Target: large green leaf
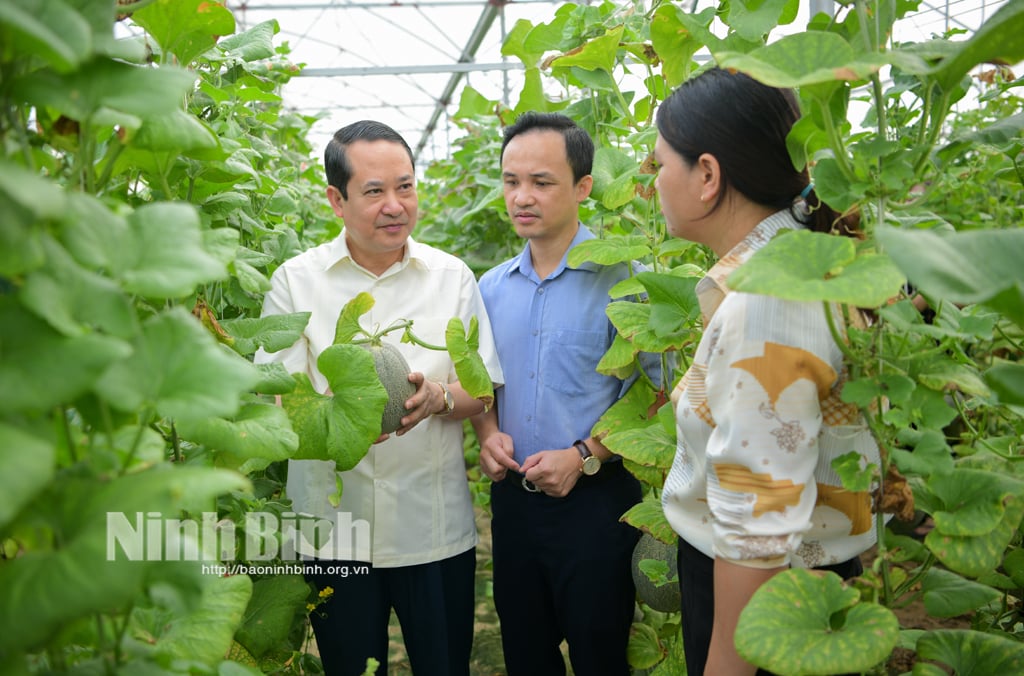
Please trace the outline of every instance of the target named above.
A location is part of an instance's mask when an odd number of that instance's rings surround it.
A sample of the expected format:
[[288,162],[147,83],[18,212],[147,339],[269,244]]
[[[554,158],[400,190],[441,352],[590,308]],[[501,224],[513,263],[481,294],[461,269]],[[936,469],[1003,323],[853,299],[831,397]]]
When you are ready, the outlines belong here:
[[182,152],[218,148],[217,136],[198,118],[179,109],[172,109],[162,115],[156,115],[147,117],[138,131],[129,140],[135,147],[157,152],[178,151]]
[[172,658],[194,660],[207,665],[217,664],[224,658],[231,646],[235,631],[239,627],[253,591],[253,583],[247,575],[220,576],[204,575],[203,580],[202,596],[199,606],[187,614],[177,616],[167,624],[156,645],[157,652]]
[[221,326],[235,339],[234,348],[239,354],[246,355],[251,354],[261,347],[266,351],[272,353],[291,346],[299,339],[308,322],[311,312],[300,312],[280,315],[272,315],[258,318],[246,317],[220,321]]
[[914,668],[914,676],[944,676],[950,672],[939,665],[946,665],[957,675],[996,675],[1024,673],[1024,646],[1019,641],[1000,635],[968,630],[941,629],[926,632],[917,641],[916,648],[919,661]]
[[234,16],[229,9],[220,3],[207,0],[155,0],[134,13],[133,20],[145,29],[160,45],[162,49],[175,55],[179,64],[187,66],[196,57],[213,47],[219,36],[232,34],[235,30]]
[[22,0],[18,3],[10,2],[0,3],[0,32],[9,43],[5,45],[5,50],[12,50],[16,53],[36,55],[58,71],[67,72],[91,56],[93,44],[90,24],[73,8],[61,0]]
[[13,277],[40,266],[46,258],[42,242],[43,232],[37,226],[38,221],[59,218],[66,208],[67,201],[65,191],[54,182],[7,161],[0,160],[0,274]]
[[634,158],[617,148],[601,147],[596,150],[593,164],[592,175],[594,179],[592,196],[606,208],[612,210],[620,208],[626,204],[634,197],[636,185],[634,179],[638,172],[638,164]]
[[271,404],[251,403],[243,406],[236,416],[230,419],[211,417],[190,421],[182,421],[179,425],[179,432],[182,437],[202,444],[213,449],[226,452],[241,458],[261,458],[277,461],[289,458],[298,448],[298,437],[292,429],[287,415],[281,407]]
[[1002,596],[1001,592],[986,585],[967,580],[957,574],[938,568],[930,568],[922,580],[922,588],[924,604],[929,614],[935,617],[956,617],[977,610],[982,606],[998,599]]
[[119,61],[101,58],[91,60],[72,73],[64,74],[44,70],[34,72],[15,81],[13,85],[15,95],[32,104],[50,107],[74,120],[88,121],[99,111],[104,111],[105,119],[114,120],[130,128],[138,128],[141,118],[163,115],[170,109],[181,106],[186,94],[193,86],[196,76],[188,71],[168,66],[156,69],[133,66]]
[[276,575],[256,581],[253,586],[253,592],[240,627],[236,634],[236,639],[252,654],[258,658],[275,648],[285,643],[292,628],[297,614],[306,616],[305,602],[311,588],[300,575]]
[[118,273],[128,291],[145,297],[164,298],[177,298],[191,293],[197,285],[227,277],[227,265],[205,248],[198,212],[192,206],[184,203],[153,203],[139,208],[129,216],[128,222],[133,236],[130,247],[120,255]]
[[354,467],[365,456],[371,445],[380,436],[382,415],[387,401],[387,393],[376,374],[373,358],[369,351],[354,345],[333,345],[323,351],[317,361],[318,368],[328,380],[333,396],[325,396],[316,392],[305,374],[292,374],[298,383],[294,392],[283,397],[282,402],[299,437],[299,448],[294,458],[330,460],[335,461],[338,471],[346,471]]
[[637,234],[628,236],[603,239],[589,239],[579,243],[570,250],[567,257],[567,264],[571,267],[578,268],[583,262],[592,262],[602,265],[612,265],[618,263],[624,263],[642,259],[651,253],[650,241],[645,237]]
[[861,82],[885,65],[885,56],[878,54],[855,54],[853,48],[837,33],[813,31],[792,34],[748,53],[739,53],[715,50],[714,54],[719,66],[740,71],[765,84],[776,87],[810,87],[821,84],[816,90],[819,96],[825,97],[843,82]]
[[447,324],[445,337],[446,347],[453,362],[459,383],[470,396],[482,400],[489,409],[494,400],[493,383],[482,358],[479,354],[479,326],[475,315],[471,320],[469,330],[465,329],[462,320],[456,317],[451,318]]
[[0,491],[5,497],[0,503],[0,532],[6,531],[8,525],[23,507],[31,501],[51,479],[55,473],[56,449],[52,442],[38,437],[7,423],[0,421]]
[[243,32],[232,35],[220,41],[217,46],[220,50],[233,57],[240,58],[245,61],[252,61],[274,57],[275,53],[273,42],[273,36],[278,33],[280,29],[277,21],[272,19],[255,25]]
[[536,67],[545,49],[531,49],[526,41],[534,27],[528,19],[518,19],[506,36],[502,44],[501,53],[503,57],[517,57],[528,68]]
[[947,568],[971,577],[977,577],[992,571],[999,565],[1004,551],[1014,535],[1024,513],[1024,482],[1011,476],[991,471],[959,467],[952,473],[931,475],[925,483],[913,483],[915,503],[922,510],[932,515],[935,521],[935,528],[926,536],[925,543]]
[[899,620],[888,608],[875,604],[858,602],[859,591],[845,586],[839,576],[833,573],[823,574],[802,569],[790,569],[773,576],[755,592],[741,614],[736,628],[735,641],[737,652],[747,661],[777,673],[791,675],[866,672],[886,659],[898,642]]
[[670,469],[676,450],[676,441],[673,435],[668,434],[658,420],[643,427],[622,430],[613,432],[603,439],[604,445],[615,453],[638,464],[665,469]]
[[961,232],[945,235],[926,230],[906,230],[880,226],[875,233],[888,254],[916,287],[927,296],[962,304],[987,302],[1024,327],[1024,266],[1020,265],[1019,251],[1024,251],[1024,229],[986,230]]
[[122,338],[131,338],[138,328],[137,318],[129,298],[113,280],[80,266],[57,242],[47,237],[41,240],[47,255],[48,265],[29,274],[26,278],[20,294],[21,303],[64,335],[82,334],[93,327]]
[[1008,404],[1024,405],[1024,364],[1013,362],[999,361],[985,372],[985,381],[998,396],[1001,402]]
[[608,31],[603,35],[589,41],[583,46],[553,60],[552,67],[579,67],[589,71],[600,70],[610,73],[614,71],[616,56],[625,26],[620,25]]
[[1024,58],[1024,42],[1019,38],[1024,32],[1024,4],[1017,2],[1008,2],[1001,7],[965,42],[957,43],[954,55],[940,62],[933,71],[933,77],[943,89],[949,91],[976,65],[986,62],[993,62],[1013,64]]
[[695,20],[699,15],[693,15],[685,12],[679,7],[671,3],[666,3],[658,6],[650,22],[651,43],[662,62],[662,71],[669,87],[675,87],[682,83],[695,68],[696,64],[692,57],[705,43],[685,25],[687,20]]
[[651,307],[650,326],[657,336],[680,337],[696,324],[701,315],[695,291],[699,279],[695,277],[686,277],[650,272],[643,272],[636,275],[646,290]]
[[[768,33],[779,24],[791,22],[797,11],[798,0],[734,0],[728,6],[729,13],[726,21],[739,35],[749,40],[764,40]],[[783,20],[789,16],[789,21]]]
[[97,391],[116,407],[129,412],[151,406],[164,416],[192,420],[215,416],[232,416],[238,410],[242,393],[250,390],[260,377],[250,363],[218,344],[199,322],[179,306],[148,319],[134,342],[134,354],[111,367],[97,383]]
[[860,307],[878,307],[897,295],[905,280],[889,259],[883,256],[867,253],[857,256],[854,241],[850,238],[802,230],[783,232],[758,251],[742,266],[729,276],[728,285],[735,290],[768,295],[794,301],[825,301],[838,302]]
[[9,296],[0,296],[0,408],[6,412],[40,412],[70,401],[88,391],[112,363],[131,354],[131,347],[122,340],[93,333],[86,333],[70,337],[60,335],[46,324],[20,306]]
[[631,625],[627,650],[627,658],[629,665],[635,669],[645,670],[655,666],[664,659],[668,651],[662,644],[657,632],[653,626],[639,622],[635,622]]
[[630,508],[619,520],[627,523],[640,530],[651,535],[662,542],[673,542],[677,536],[666,518],[660,500],[652,496],[647,496],[642,501]]

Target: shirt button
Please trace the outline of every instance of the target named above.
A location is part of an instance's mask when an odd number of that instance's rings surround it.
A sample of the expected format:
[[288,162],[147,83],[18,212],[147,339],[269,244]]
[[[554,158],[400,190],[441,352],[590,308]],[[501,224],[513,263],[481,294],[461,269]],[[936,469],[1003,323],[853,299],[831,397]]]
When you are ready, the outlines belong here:
[[533,379],[535,377],[535,373],[534,372],[530,372],[529,377],[529,379]]
[[539,330],[535,329],[532,331],[532,335],[535,336],[536,336],[539,334]]
[[541,295],[545,294],[544,293],[544,288],[538,288],[538,289],[537,293]]
[[526,415],[526,421],[528,422],[532,421],[532,415],[528,415],[527,417]]

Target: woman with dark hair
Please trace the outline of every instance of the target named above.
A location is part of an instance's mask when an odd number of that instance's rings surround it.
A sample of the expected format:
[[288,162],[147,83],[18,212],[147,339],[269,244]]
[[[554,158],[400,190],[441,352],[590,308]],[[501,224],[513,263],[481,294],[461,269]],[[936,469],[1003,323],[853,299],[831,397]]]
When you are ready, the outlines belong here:
[[[680,86],[658,109],[655,156],[660,168],[656,183],[670,234],[709,246],[719,259],[696,288],[706,328],[692,363],[673,394],[677,423],[677,452],[663,491],[664,514],[680,537],[678,566],[682,596],[684,650],[689,674],[754,674],[757,669],[738,656],[732,643],[738,616],[755,590],[777,572],[792,566],[831,569],[847,579],[862,571],[858,556],[875,543],[870,493],[846,491],[830,463],[839,456],[856,450],[864,464],[880,462],[877,446],[856,407],[841,402],[840,393],[847,375],[821,303],[792,301],[729,290],[726,278],[780,231],[805,229],[855,235],[855,220],[841,217],[815,197],[806,171],[793,167],[785,138],[801,113],[793,91],[765,86],[745,75],[716,68],[706,71]],[[832,308],[834,319],[842,326],[839,308]]]

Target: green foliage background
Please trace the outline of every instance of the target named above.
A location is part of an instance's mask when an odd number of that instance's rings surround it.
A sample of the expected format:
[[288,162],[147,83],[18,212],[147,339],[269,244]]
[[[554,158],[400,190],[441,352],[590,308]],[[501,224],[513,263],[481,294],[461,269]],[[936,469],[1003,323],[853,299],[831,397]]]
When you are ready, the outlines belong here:
[[[872,569],[852,588],[795,573],[762,590],[744,614],[737,642],[746,658],[779,673],[841,673],[856,654],[869,672],[897,645],[962,671],[972,664],[1002,665],[1005,673],[1020,671],[1024,554],[1021,549],[1024,284],[1021,196],[1024,113],[1016,76],[1002,64],[1024,59],[1024,5],[1009,2],[972,36],[943,36],[918,44],[892,44],[891,26],[918,7],[913,0],[881,0],[841,5],[837,18],[813,17],[806,31],[765,44],[774,27],[795,20],[796,0],[732,0],[694,14],[666,1],[562,5],[545,24],[516,23],[502,49],[526,67],[526,84],[511,108],[465,89],[455,118],[465,131],[449,159],[427,167],[420,189],[425,210],[417,236],[460,255],[479,271],[521,249],[505,219],[497,163],[501,127],[523,110],[560,110],[580,121],[598,142],[594,193],[582,216],[601,238],[570,253],[571,262],[643,259],[651,269],[615,289],[618,298],[645,294],[648,302],[617,301],[608,310],[622,337],[599,366],[604,373],[631,374],[637,350],[664,353],[665,382],[644,379],[594,428],[648,486],[648,498],[625,518],[663,541],[673,540],[657,499],[674,451],[674,420],[664,401],[701,335],[692,286],[713,261],[703,248],[667,238],[653,186],[653,113],[672,88],[703,67],[697,53],[776,85],[798,87],[806,115],[789,139],[794,163],[810,163],[819,194],[835,208],[860,210],[868,237],[857,245],[823,236],[781,237],[731,282],[740,289],[874,309],[878,321],[850,337],[847,399],[863,408],[885,451],[883,467],[843,467],[844,481],[873,483],[886,510],[933,517],[935,529],[921,542],[895,534],[879,519],[882,543]],[[252,366],[252,353],[289,346],[305,325],[305,315],[257,319],[269,275],[280,262],[339,233],[307,135],[313,120],[284,110],[279,88],[296,73],[271,21],[237,34],[230,11],[204,0],[154,0],[117,8],[112,0],[28,0],[0,5],[0,400],[0,661],[4,673],[59,671],[234,673],[317,670],[303,648],[309,591],[299,576],[204,575],[196,562],[107,560],[107,513],[159,513],[176,519],[213,512],[244,540],[247,512],[285,513],[280,460],[339,447],[342,438],[316,435],[272,398],[309,396],[284,369]],[[629,650],[637,672],[679,672],[678,617],[644,607]],[[918,598],[936,618],[971,614],[971,631],[901,631],[889,609]],[[325,415],[380,418],[340,395],[316,403]],[[787,616],[788,633],[761,631],[796,595],[821,604]],[[137,38],[114,37],[118,20],[145,31]],[[342,369],[331,376],[363,385],[366,371]],[[928,322],[910,302],[919,292],[935,312]],[[868,118],[853,125],[850,102],[867,101]],[[813,665],[790,646],[817,645]],[[962,111],[953,108],[971,90],[980,104]]]

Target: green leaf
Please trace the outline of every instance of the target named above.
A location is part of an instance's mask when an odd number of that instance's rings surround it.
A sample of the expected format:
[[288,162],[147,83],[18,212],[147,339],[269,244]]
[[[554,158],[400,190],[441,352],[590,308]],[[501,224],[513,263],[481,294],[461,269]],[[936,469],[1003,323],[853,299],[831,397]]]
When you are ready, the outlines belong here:
[[253,590],[252,580],[246,575],[221,576],[205,575],[203,579],[202,595],[199,607],[186,615],[176,617],[170,621],[156,643],[157,653],[179,659],[194,660],[207,665],[217,664],[229,652],[235,631],[239,627]]
[[299,449],[293,458],[334,460],[339,472],[350,470],[362,459],[381,432],[381,420],[387,399],[387,393],[376,374],[373,358],[369,351],[355,345],[333,345],[322,352],[317,362],[318,368],[328,380],[333,395],[329,397],[316,392],[305,374],[292,374],[298,384],[295,391],[281,399],[299,439]]
[[621,517],[620,521],[627,523],[663,542],[674,542],[677,536],[665,517],[660,500],[652,496],[647,496],[642,501],[631,508]]
[[278,646],[285,645],[297,615],[306,616],[305,602],[310,590],[309,585],[301,575],[277,575],[258,580],[254,583],[252,596],[246,609],[242,623],[236,634],[236,638],[252,655],[259,658]]
[[859,82],[878,72],[885,63],[884,54],[855,54],[853,49],[841,35],[832,32],[812,31],[792,34],[748,53],[739,53],[728,51],[713,51],[719,66],[740,71],[767,85],[777,87],[800,87],[811,90],[824,101],[843,82]]
[[90,24],[73,8],[61,0],[23,0],[18,3],[8,2],[0,3],[0,25],[6,41],[5,50],[12,50],[16,54],[30,54],[41,58],[58,71],[69,72],[91,55],[93,44]]
[[467,333],[461,318],[452,317],[447,324],[445,338],[448,352],[453,361],[456,374],[460,384],[469,395],[484,402],[485,406],[489,408],[494,400],[493,383],[482,358],[479,354],[479,327],[477,317],[473,316]]
[[13,277],[38,267],[43,263],[45,256],[42,241],[42,231],[37,226],[37,221],[58,218],[67,207],[66,193],[54,182],[7,161],[0,160],[0,194],[5,206],[0,223],[0,274]]
[[1009,404],[1024,405],[1024,364],[1004,361],[998,361],[986,371],[984,377],[987,384],[997,395],[1002,403]]
[[616,334],[611,345],[599,361],[596,371],[602,374],[616,377],[624,380],[635,371],[635,358],[639,351],[635,345],[620,334]]
[[89,390],[111,364],[128,356],[131,352],[129,345],[121,340],[97,334],[88,333],[71,337],[62,336],[36,317],[28,313],[9,296],[0,296],[0,408],[6,412],[40,412],[71,401]]
[[349,342],[352,338],[361,333],[368,336],[359,323],[359,318],[373,307],[376,301],[368,292],[361,292],[346,303],[340,312],[336,324],[334,340],[332,344],[336,345]]
[[651,272],[641,272],[636,276],[646,289],[651,307],[650,326],[657,336],[676,338],[686,333],[701,318],[700,310],[695,291],[699,279],[695,277],[683,277]]
[[259,347],[268,352],[272,353],[291,346],[300,338],[311,315],[309,311],[256,318],[243,318],[223,320],[220,325],[235,339],[234,348],[239,354],[246,355],[254,353]]
[[555,58],[552,62],[552,67],[567,67],[574,66],[589,71],[601,70],[611,74],[615,68],[615,61],[622,35],[625,27],[621,25],[607,31],[604,35],[590,40],[580,48],[574,50],[565,55]]
[[455,119],[465,119],[488,115],[492,113],[496,108],[496,104],[481,94],[471,86],[466,85],[461,92],[458,109],[454,116]]
[[918,475],[926,477],[936,473],[946,473],[953,470],[954,464],[952,453],[941,431],[936,429],[924,429],[911,452],[897,448],[891,450],[891,456],[897,467],[904,475]]
[[247,62],[274,57],[276,53],[273,44],[273,38],[280,30],[277,20],[272,19],[255,25],[241,33],[234,34],[220,41],[217,46],[220,50],[233,57],[239,58]]
[[23,100],[39,106],[48,106],[73,120],[88,121],[100,111],[130,128],[139,127],[139,118],[164,115],[168,110],[179,107],[196,80],[196,74],[167,65],[159,68],[144,68],[109,59],[93,59],[72,73],[60,74],[44,70],[36,71],[13,82],[14,94]]
[[615,210],[625,205],[634,197],[636,185],[634,179],[638,172],[638,164],[633,158],[618,148],[601,147],[596,150],[593,164],[592,175],[594,179],[592,196],[608,209]]
[[697,21],[699,15],[691,15],[672,3],[659,5],[650,21],[651,43],[661,60],[663,73],[668,86],[674,88],[683,82],[696,67],[696,63],[692,57],[706,43],[686,25],[688,21]]
[[[925,632],[918,640],[916,646],[918,659],[936,662],[948,666],[957,674],[1007,674],[1024,673],[1024,648],[1019,641],[1000,635],[968,630],[952,630],[945,629]],[[946,674],[945,670],[937,668],[933,673]]]
[[605,446],[617,454],[638,464],[665,469],[670,469],[676,450],[676,440],[673,435],[668,434],[657,420],[644,427],[628,429],[613,432],[602,440]]
[[862,408],[869,408],[882,397],[895,404],[907,401],[916,386],[914,380],[901,374],[884,374],[849,381],[844,384],[841,394],[842,401],[854,404]]
[[163,50],[175,55],[179,64],[187,66],[197,57],[214,46],[219,36],[233,34],[235,30],[234,16],[224,5],[206,0],[156,0],[133,13],[133,21],[143,27],[160,45]]
[[976,369],[965,364],[957,363],[950,359],[936,359],[929,362],[917,377],[918,381],[923,385],[931,389],[944,392],[957,391],[981,397],[988,397],[990,393],[989,389]]
[[180,421],[178,428],[182,437],[219,451],[224,451],[240,458],[261,458],[277,461],[289,458],[298,448],[299,442],[298,437],[292,429],[286,412],[280,406],[258,403],[243,405],[238,414],[230,419],[211,417],[190,421]]
[[923,600],[928,613],[935,617],[954,617],[974,611],[1002,596],[1001,592],[988,586],[967,580],[957,574],[937,568],[930,568],[922,580]]
[[740,615],[735,636],[736,651],[747,661],[774,672],[796,676],[807,674],[866,672],[887,658],[898,641],[899,623],[892,611],[878,604],[858,603],[859,594],[855,589],[844,586],[839,576],[833,573],[822,574],[802,569],[790,569],[777,574],[758,588]]
[[60,222],[59,239],[71,255],[84,266],[109,271],[117,269],[124,252],[132,247],[132,234],[125,219],[121,216],[115,213],[96,197],[78,192],[69,192],[66,196],[66,205]]
[[784,13],[792,10],[798,0],[733,0],[728,6],[729,10],[727,24],[746,40],[764,40],[770,31],[778,25]]
[[663,646],[655,629],[651,625],[638,622],[633,622],[630,629],[629,641],[627,647],[627,658],[629,665],[635,669],[648,669],[658,664],[668,653],[667,649]]
[[828,301],[844,303],[860,307],[878,307],[897,295],[905,280],[888,258],[873,254],[856,255],[854,241],[850,238],[801,230],[783,232],[758,251],[742,266],[728,277],[728,285],[735,290],[772,296],[794,301]]
[[42,241],[46,253],[48,265],[29,274],[26,278],[19,298],[25,306],[65,335],[81,334],[94,327],[120,338],[130,338],[137,331],[137,319],[130,300],[113,280],[93,272],[81,266],[55,241],[46,236]]
[[939,86],[950,92],[970,70],[980,63],[990,62],[1014,64],[1024,59],[1024,43],[1019,39],[1024,32],[1024,5],[1018,2],[1009,2],[1000,7],[967,41],[960,43],[951,43],[957,46],[954,52],[949,58],[944,59],[933,69],[932,74]]
[[141,207],[129,216],[128,221],[133,236],[128,250],[122,252],[117,273],[129,292],[151,298],[177,298],[190,294],[197,285],[226,278],[227,266],[204,247],[199,217],[193,206],[182,203],[152,203]]
[[130,139],[131,144],[136,147],[156,152],[185,152],[193,150],[211,149],[219,147],[217,136],[199,119],[179,109],[173,109],[162,115],[147,116],[140,128]]
[[254,385],[253,390],[259,393],[268,395],[287,394],[293,391],[296,385],[295,379],[288,373],[283,364],[276,362],[255,365],[260,377],[259,381]]
[[531,51],[528,47],[526,41],[531,32],[534,28],[532,23],[526,19],[518,19],[506,36],[502,45],[501,52],[502,56],[519,58],[527,68],[535,67],[543,54],[545,50]]
[[0,421],[0,491],[4,496],[4,500],[0,502],[0,532],[7,532],[7,527],[23,507],[29,503],[49,482],[54,475],[56,467],[56,450],[52,442],[40,438],[5,422]]
[[152,405],[161,415],[184,419],[200,419],[210,416],[233,416],[239,407],[241,394],[251,389],[258,379],[258,374],[251,364],[226,348],[222,348],[197,320],[179,306],[148,319],[134,343],[134,354],[113,365],[97,383],[97,391],[116,407],[128,412]]
[[606,313],[622,338],[631,341],[636,350],[652,353],[659,353],[675,349],[680,349],[686,344],[693,341],[695,335],[692,333],[663,336],[657,335],[651,326],[652,305],[628,301],[617,301],[609,304],[606,308]]
[[647,238],[639,235],[601,239],[589,239],[581,242],[568,251],[567,263],[570,267],[577,268],[586,262],[591,262],[601,265],[613,265],[617,263],[625,263],[641,259],[650,255],[651,249]]
[[1002,291],[1014,291],[1018,301],[1015,312],[1011,307],[1009,317],[1024,327],[1024,303],[1020,302],[1024,287],[1024,266],[1020,265],[1018,252],[1024,250],[1024,229],[1019,228],[958,232],[944,236],[929,230],[905,230],[880,226],[876,231],[876,236],[888,254],[916,287],[927,296],[951,301],[960,304],[980,303],[995,299]]

